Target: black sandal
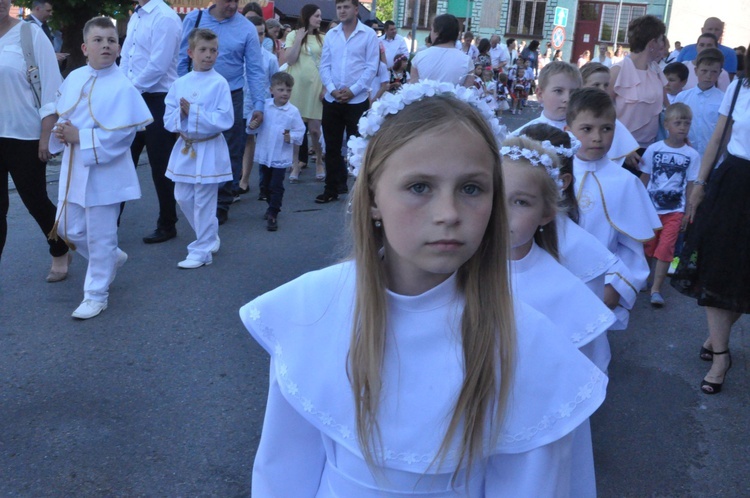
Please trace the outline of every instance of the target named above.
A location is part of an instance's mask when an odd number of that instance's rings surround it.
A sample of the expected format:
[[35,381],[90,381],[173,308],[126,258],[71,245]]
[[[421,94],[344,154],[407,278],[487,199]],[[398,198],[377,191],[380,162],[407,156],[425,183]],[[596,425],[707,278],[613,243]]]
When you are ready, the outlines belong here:
[[706,361],[712,361],[713,359],[714,352],[713,351],[702,346],[699,355],[701,360]]
[[729,350],[721,352],[713,352],[713,356],[728,354],[729,356],[729,364],[724,373],[722,378],[722,382],[718,383],[713,383],[708,381],[704,379],[701,383],[701,389],[703,393],[711,395],[720,393],[722,389],[725,378],[727,373],[732,366],[732,360],[731,355]]

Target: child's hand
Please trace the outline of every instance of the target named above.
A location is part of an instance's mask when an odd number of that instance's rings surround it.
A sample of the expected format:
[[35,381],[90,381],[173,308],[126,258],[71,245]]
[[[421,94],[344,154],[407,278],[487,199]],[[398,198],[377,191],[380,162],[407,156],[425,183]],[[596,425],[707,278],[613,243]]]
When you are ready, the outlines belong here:
[[284,130],[283,136],[284,142],[288,144],[292,142],[291,141],[290,130]]
[[59,141],[67,145],[76,144],[80,143],[79,130],[68,121],[62,123],[58,123],[55,127],[53,131]]
[[604,289],[604,293],[603,300],[606,306],[611,309],[615,309],[619,303],[620,297],[619,293],[615,290],[613,286],[609,284],[607,284]]
[[190,107],[190,102],[185,99],[186,98],[181,98],[180,100],[180,104],[181,114],[183,118],[185,118],[189,115]]

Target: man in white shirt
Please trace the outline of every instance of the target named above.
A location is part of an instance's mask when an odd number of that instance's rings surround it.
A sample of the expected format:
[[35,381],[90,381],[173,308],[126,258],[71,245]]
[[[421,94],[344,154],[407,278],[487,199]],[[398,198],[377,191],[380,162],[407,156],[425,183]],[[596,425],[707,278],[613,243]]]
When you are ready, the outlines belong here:
[[492,66],[493,70],[496,74],[502,72],[504,67],[507,65],[510,58],[507,48],[502,44],[500,44],[500,35],[491,35],[490,42],[491,47],[489,52],[492,62]]
[[377,71],[379,63],[379,40],[374,31],[357,20],[357,13],[359,5],[358,0],[336,0],[336,11],[340,24],[326,34],[323,46],[319,70],[322,82],[326,92],[323,103],[322,125],[326,147],[326,176],[324,193],[315,198],[316,203],[327,203],[338,199],[338,195],[348,193],[347,181],[348,175],[343,157],[341,153],[345,132],[348,136],[357,135],[357,124],[360,117],[369,107],[368,97],[370,84]]
[[173,183],[165,174],[176,136],[164,129],[165,98],[170,87],[177,77],[177,62],[182,25],[179,16],[162,0],[138,0],[138,6],[128,22],[127,33],[121,54],[120,69],[140,92],[154,119],[144,130],[137,133],[131,149],[134,164],[138,165],[138,159],[145,146],[147,152],[159,205],[159,215],[155,231],[143,238],[144,243],[160,243],[175,237],[177,217]]
[[397,31],[394,21],[389,20],[384,23],[385,29],[385,34],[379,38],[385,49],[386,59],[386,63],[389,70],[392,68],[395,57],[400,54],[406,55],[408,58],[409,51],[406,45],[404,38],[397,33]]

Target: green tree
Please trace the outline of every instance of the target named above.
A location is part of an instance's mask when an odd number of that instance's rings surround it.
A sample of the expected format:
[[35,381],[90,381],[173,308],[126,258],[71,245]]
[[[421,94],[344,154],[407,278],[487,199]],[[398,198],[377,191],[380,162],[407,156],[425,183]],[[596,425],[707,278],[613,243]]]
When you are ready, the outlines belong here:
[[393,20],[395,23],[394,0],[377,0],[376,9],[376,15],[379,20],[384,21]]
[[[82,29],[85,24],[89,19],[101,15],[108,16],[118,20],[128,21],[129,12],[133,7],[133,3],[126,0],[67,0],[53,2],[53,15],[50,23],[53,28],[62,30],[63,40],[62,52],[70,54],[65,69],[66,74],[79,67],[83,66],[86,62],[81,49],[83,41]],[[32,0],[14,0],[15,5],[27,8],[31,7]]]

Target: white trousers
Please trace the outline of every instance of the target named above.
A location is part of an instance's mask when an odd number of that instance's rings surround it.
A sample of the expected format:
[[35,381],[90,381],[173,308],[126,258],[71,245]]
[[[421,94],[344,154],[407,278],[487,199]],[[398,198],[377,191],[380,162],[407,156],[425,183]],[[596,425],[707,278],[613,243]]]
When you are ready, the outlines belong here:
[[218,221],[216,217],[216,209],[218,197],[218,184],[193,184],[181,182],[175,182],[174,195],[185,217],[196,234],[196,240],[188,245],[188,259],[207,263],[212,261],[211,250],[216,242],[218,235]]
[[[120,212],[120,204],[115,204],[85,208],[73,203],[67,203],[64,211],[59,219],[58,235],[75,244],[78,253],[88,260],[88,265],[84,285],[84,299],[89,299],[100,302],[106,302],[108,298],[108,289],[115,276],[118,257],[117,219]],[[61,209],[60,203],[58,209],[58,216]]]

